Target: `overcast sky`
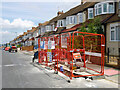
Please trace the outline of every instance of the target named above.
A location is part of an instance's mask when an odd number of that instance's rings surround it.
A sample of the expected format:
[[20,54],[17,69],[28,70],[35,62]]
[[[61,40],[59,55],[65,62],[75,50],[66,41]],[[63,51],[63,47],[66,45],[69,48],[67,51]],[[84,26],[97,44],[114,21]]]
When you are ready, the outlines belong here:
[[11,0],[11,2],[7,0],[3,1],[5,2],[2,2],[2,7],[0,4],[0,9],[2,9],[2,15],[0,19],[0,28],[2,25],[2,30],[0,30],[0,34],[2,35],[2,43],[4,43],[9,42],[9,41],[14,39],[16,36],[16,31],[18,36],[19,35],[23,33],[23,32],[28,30],[32,28],[33,26],[37,26],[39,24],[37,23],[42,23],[51,19],[57,15],[57,11],[59,10],[65,12],[72,8],[73,7],[74,7],[80,4],[80,0],[57,0],[55,1],[57,2],[53,2],[56,0],[52,0],[48,2],[48,0],[44,0],[40,1],[36,0],[31,0],[33,1],[30,0],[26,2],[24,1],[25,2],[20,2],[20,0],[19,0],[16,2],[15,0]]

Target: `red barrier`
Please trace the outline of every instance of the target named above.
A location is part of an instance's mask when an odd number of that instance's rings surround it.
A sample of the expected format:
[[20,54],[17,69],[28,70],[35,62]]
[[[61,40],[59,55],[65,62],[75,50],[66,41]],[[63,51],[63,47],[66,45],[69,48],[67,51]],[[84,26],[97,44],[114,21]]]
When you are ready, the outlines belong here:
[[[72,77],[80,77],[91,76],[95,76],[104,75],[104,56],[105,40],[104,35],[100,34],[96,34],[83,32],[79,32],[75,31],[77,32],[73,32],[72,38],[70,33],[66,33],[55,36],[54,35],[49,37],[42,37],[39,39],[38,40],[39,44],[38,46],[39,54],[39,63],[43,64],[55,70],[56,71],[58,71],[71,78],[72,80]],[[42,43],[44,44],[44,48],[42,47]]]
[[72,56],[69,51],[71,48],[71,34],[69,33],[64,33],[66,34],[61,34],[59,37],[59,43],[60,41],[58,52],[58,58],[57,67],[57,71],[58,71],[71,78],[72,78],[71,75],[71,67],[72,67],[70,63],[71,62],[70,58],[72,58]]
[[50,67],[56,71],[57,67],[56,68],[57,62],[57,48],[56,47],[57,43],[55,39],[57,38],[53,35],[53,36],[48,37],[48,42],[47,55],[47,62],[48,60],[47,66]]
[[[95,76],[104,75],[104,54],[105,40],[104,36],[100,34],[96,34],[83,32],[74,32],[72,38],[73,36],[72,41],[72,50],[73,50],[72,52],[73,58],[72,62],[76,64],[74,65],[79,67],[77,67],[78,69],[78,71],[73,70],[73,64],[72,67],[72,73],[73,71],[72,77],[78,77],[91,76]],[[76,53],[80,53],[81,55],[81,61],[79,58],[79,60],[74,62],[75,58],[74,60],[74,56],[73,54]],[[82,72],[87,72],[83,74]]]

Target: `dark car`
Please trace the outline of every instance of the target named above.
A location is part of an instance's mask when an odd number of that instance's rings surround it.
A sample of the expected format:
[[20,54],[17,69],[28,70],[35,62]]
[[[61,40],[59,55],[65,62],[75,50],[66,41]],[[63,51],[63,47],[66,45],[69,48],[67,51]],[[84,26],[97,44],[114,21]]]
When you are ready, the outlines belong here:
[[16,53],[17,51],[17,47],[15,46],[11,46],[9,50],[9,52],[15,51]]

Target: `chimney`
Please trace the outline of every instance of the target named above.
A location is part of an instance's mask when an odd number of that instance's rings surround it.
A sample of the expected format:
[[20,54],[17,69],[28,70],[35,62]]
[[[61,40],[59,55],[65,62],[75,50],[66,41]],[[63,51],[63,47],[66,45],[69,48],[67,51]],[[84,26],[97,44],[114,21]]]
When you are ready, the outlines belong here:
[[87,2],[87,0],[81,0],[81,5]]
[[63,9],[62,12],[60,11],[57,12],[57,16],[61,16],[59,15],[63,14]]
[[27,32],[30,32],[30,30],[27,30]]
[[35,27],[32,27],[32,29],[35,29]]
[[41,23],[37,24],[40,26],[43,24]]

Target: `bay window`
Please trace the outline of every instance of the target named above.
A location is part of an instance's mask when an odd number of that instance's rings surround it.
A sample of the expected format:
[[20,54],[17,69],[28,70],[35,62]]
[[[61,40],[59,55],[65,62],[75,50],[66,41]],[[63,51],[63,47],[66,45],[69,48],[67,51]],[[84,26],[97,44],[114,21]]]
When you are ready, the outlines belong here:
[[75,14],[74,16],[70,16],[66,17],[66,25],[71,24],[77,24],[77,16]]
[[102,2],[95,5],[95,16],[98,15],[105,14],[114,13],[115,7],[113,6],[115,6],[113,1],[105,1],[107,2]]
[[93,8],[88,8],[88,19],[92,19],[94,17],[93,14]]

